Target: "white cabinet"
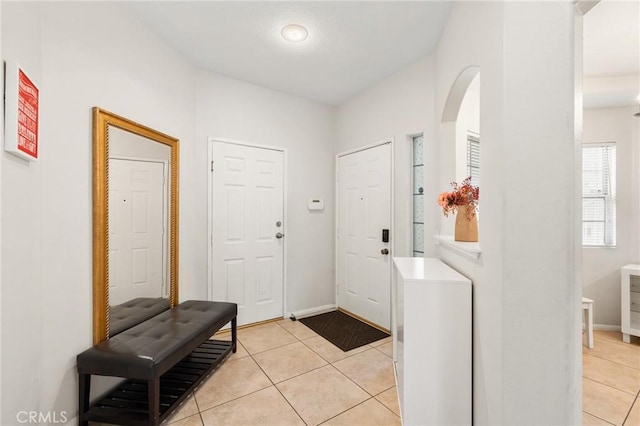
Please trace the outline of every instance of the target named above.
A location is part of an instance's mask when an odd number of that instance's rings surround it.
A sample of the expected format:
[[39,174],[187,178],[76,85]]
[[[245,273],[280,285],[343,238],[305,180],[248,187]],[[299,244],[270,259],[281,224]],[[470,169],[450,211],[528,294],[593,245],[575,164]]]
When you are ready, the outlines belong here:
[[394,258],[395,276],[393,287],[393,320],[394,368],[403,425],[470,425],[472,421],[472,290],[471,281],[436,258]]
[[621,319],[622,325],[623,341],[629,343],[630,341],[630,335],[640,336],[640,264],[631,264],[624,266],[621,270]]

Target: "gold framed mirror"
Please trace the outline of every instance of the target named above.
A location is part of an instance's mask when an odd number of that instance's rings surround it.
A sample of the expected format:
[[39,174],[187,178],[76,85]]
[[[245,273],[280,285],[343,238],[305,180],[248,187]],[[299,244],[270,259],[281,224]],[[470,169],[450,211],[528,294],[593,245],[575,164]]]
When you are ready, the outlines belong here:
[[[94,346],[110,337],[111,313],[118,308],[131,305],[130,300],[160,300],[166,309],[178,305],[178,171],[179,143],[177,139],[94,106],[93,111],[93,340]],[[129,323],[137,320],[132,314]],[[127,313],[127,309],[117,311]]]

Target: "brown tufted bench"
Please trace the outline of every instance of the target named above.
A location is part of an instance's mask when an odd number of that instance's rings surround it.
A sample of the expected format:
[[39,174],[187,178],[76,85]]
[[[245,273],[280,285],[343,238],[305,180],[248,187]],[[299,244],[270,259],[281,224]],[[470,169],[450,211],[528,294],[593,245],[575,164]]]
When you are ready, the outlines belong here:
[[170,307],[168,299],[160,298],[146,298],[142,297],[133,299],[116,306],[111,306],[109,310],[109,337],[112,337],[161,313],[169,309]]
[[[236,326],[237,305],[233,303],[198,301],[187,301],[116,335],[77,356],[77,367],[79,375],[79,424],[87,425],[89,421],[126,425],[157,425],[167,417],[219,362],[231,352],[235,352],[237,339]],[[91,375],[114,376],[130,379],[91,406],[89,402]],[[231,321],[231,341],[207,340],[217,331]]]

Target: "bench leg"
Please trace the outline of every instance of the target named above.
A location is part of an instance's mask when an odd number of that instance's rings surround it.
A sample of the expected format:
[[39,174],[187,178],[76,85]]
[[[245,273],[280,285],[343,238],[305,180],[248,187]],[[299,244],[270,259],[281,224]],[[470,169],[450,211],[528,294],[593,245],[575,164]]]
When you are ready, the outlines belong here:
[[79,374],[79,411],[78,409],[79,424],[83,426],[88,426],[88,421],[84,421],[85,412],[89,409],[90,393],[91,375],[87,374]]
[[232,342],[232,352],[236,354],[237,348],[237,317],[234,317],[231,322]]
[[160,388],[159,390],[160,378],[156,378],[148,380],[148,394],[149,420],[149,424],[154,426],[159,425],[159,406]]

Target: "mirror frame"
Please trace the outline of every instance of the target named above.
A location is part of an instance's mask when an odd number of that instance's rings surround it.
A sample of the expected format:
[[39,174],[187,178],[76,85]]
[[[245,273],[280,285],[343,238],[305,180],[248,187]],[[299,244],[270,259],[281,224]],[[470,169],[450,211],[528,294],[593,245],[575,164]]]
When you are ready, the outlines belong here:
[[112,126],[149,139],[155,142],[169,146],[171,154],[170,173],[169,239],[169,262],[170,308],[175,307],[178,303],[178,194],[179,140],[140,124],[94,106],[93,111],[93,345],[109,339],[109,261],[108,257],[109,247],[108,205],[109,193],[109,136],[108,127]]

